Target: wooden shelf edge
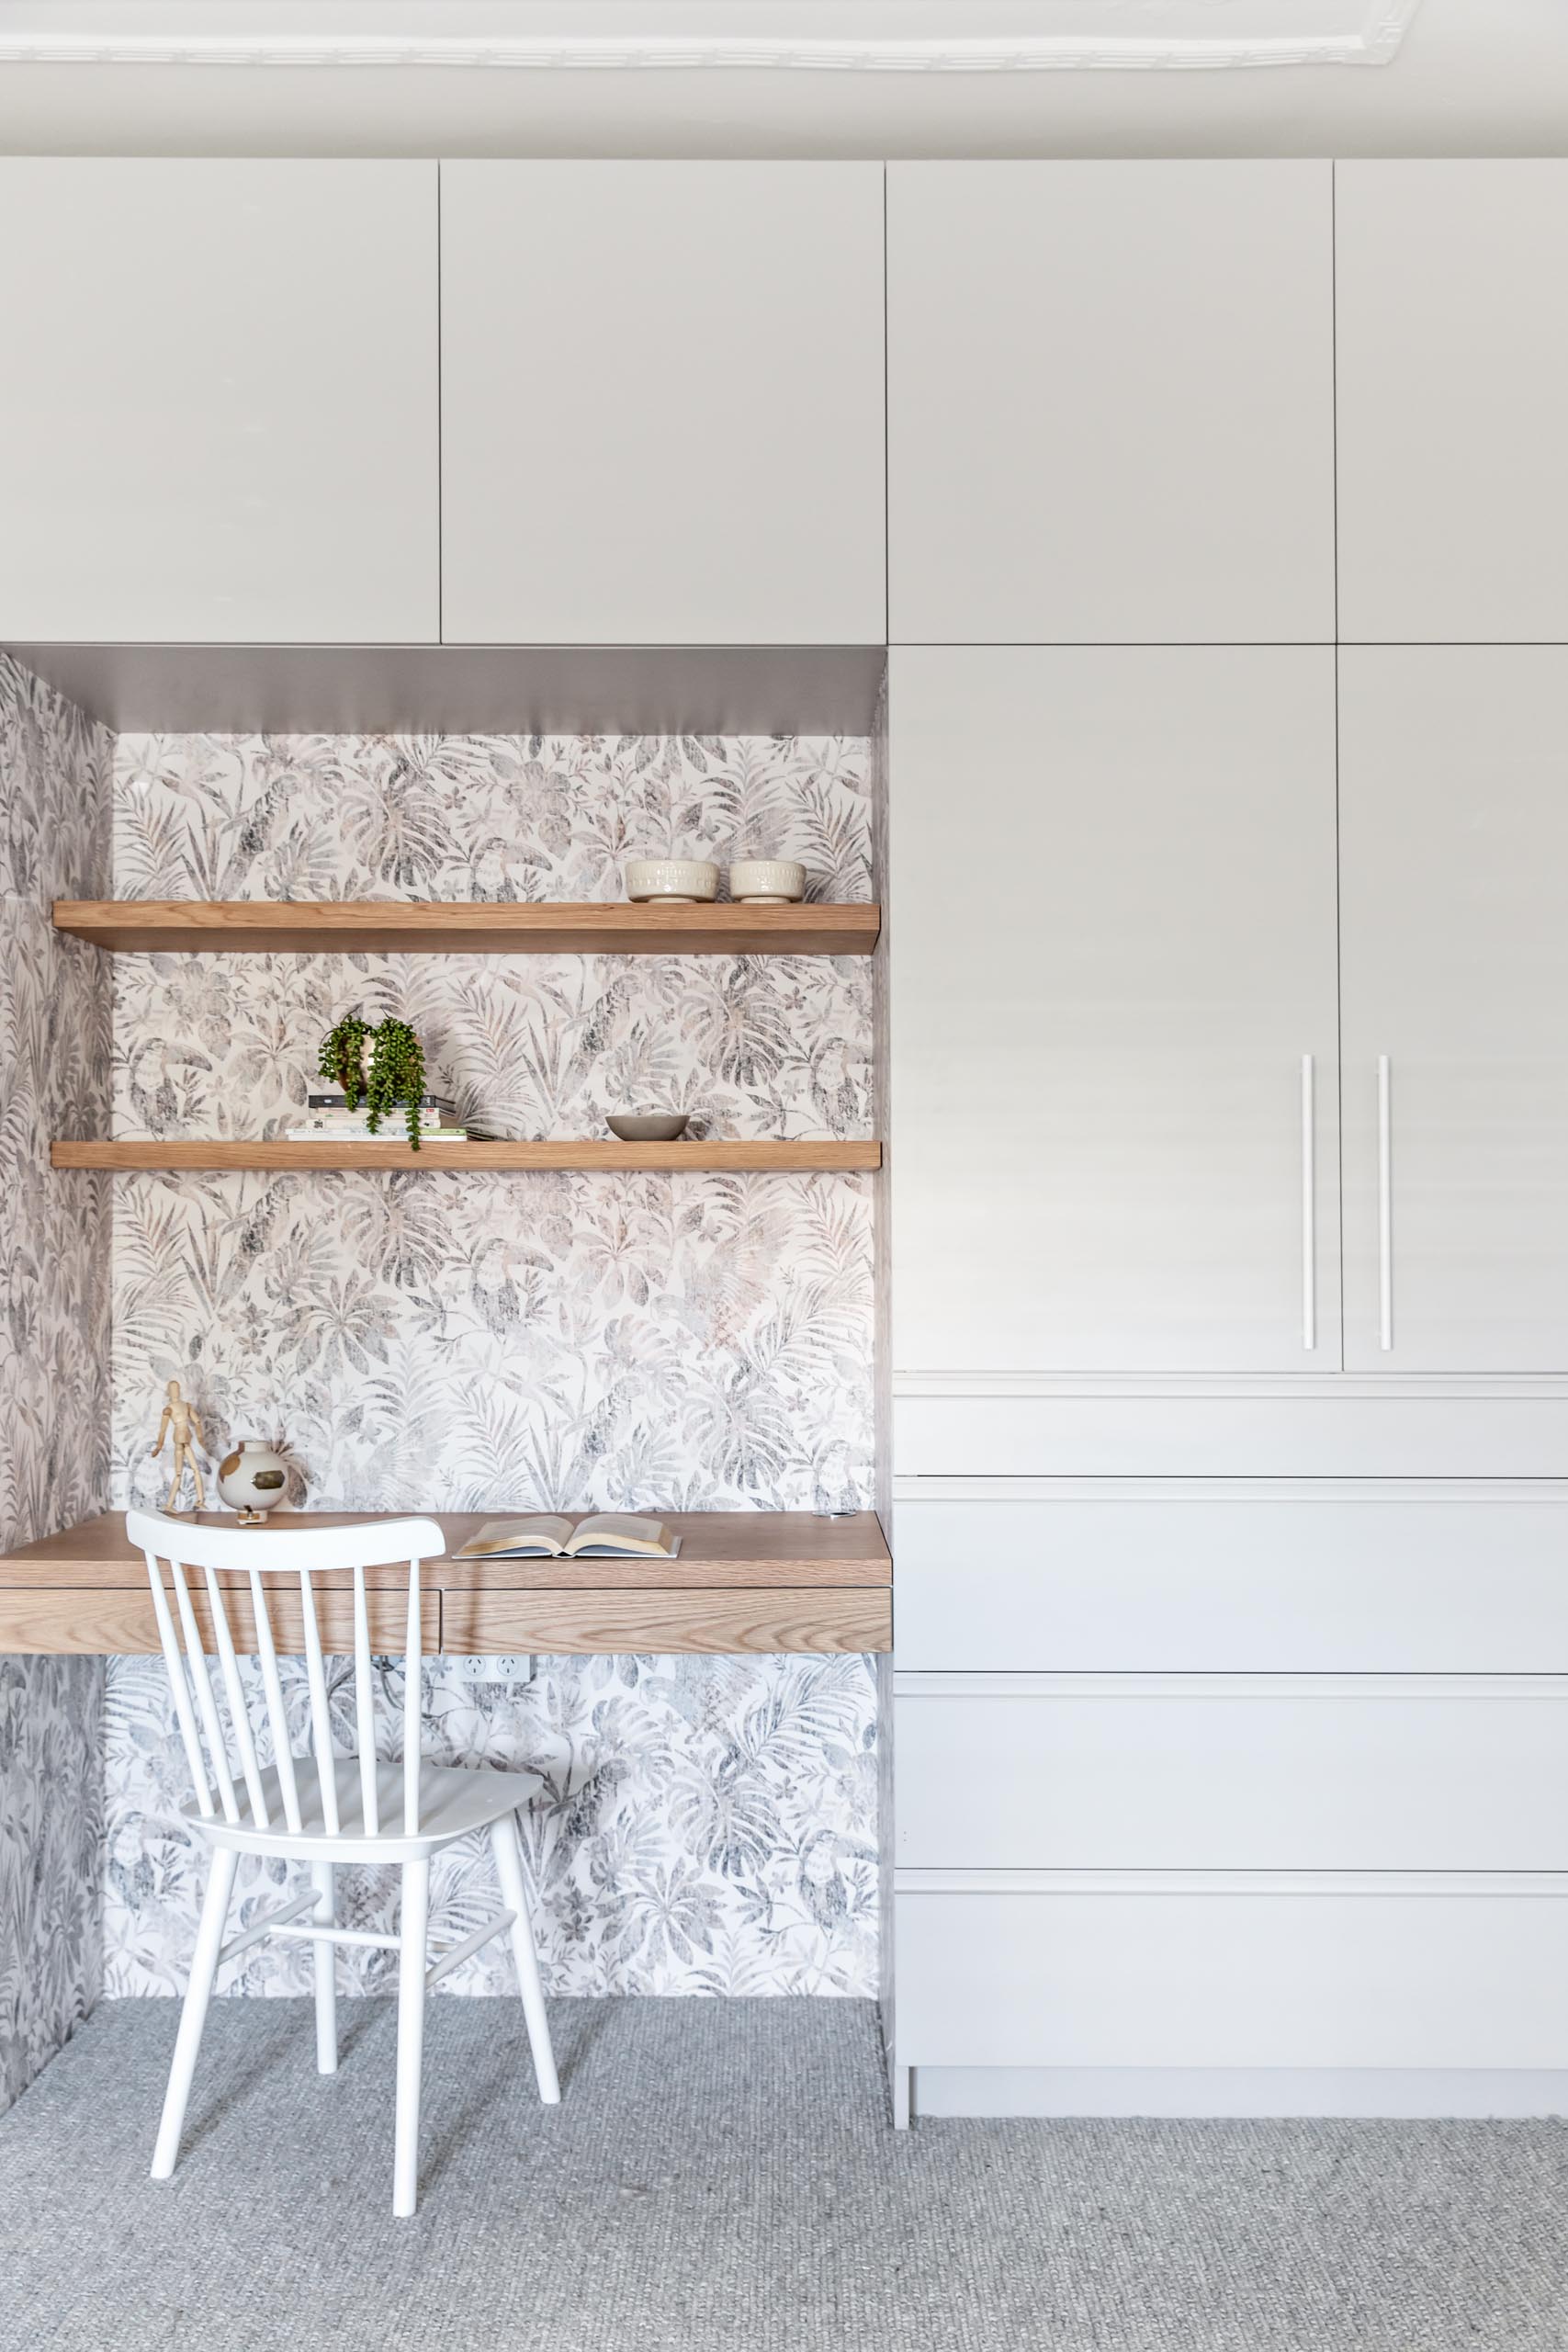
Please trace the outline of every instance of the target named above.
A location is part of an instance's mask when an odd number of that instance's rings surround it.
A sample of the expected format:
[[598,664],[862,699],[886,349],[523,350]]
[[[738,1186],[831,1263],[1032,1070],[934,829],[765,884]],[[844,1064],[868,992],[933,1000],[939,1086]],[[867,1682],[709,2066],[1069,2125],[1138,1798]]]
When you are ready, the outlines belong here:
[[52,919],[57,931],[112,953],[309,953],[390,952],[496,955],[547,953],[864,956],[874,952],[880,935],[881,906],[858,902],[774,906],[720,903],[688,906],[616,902],[315,901],[56,900]]
[[105,1141],[62,1139],[51,1144],[51,1163],[55,1168],[162,1172],[419,1172],[545,1171],[632,1173],[761,1172],[873,1172],[881,1168],[880,1141],[733,1141],[624,1144],[614,1141],[475,1142],[412,1149],[406,1144],[367,1142],[340,1147],[281,1141]]

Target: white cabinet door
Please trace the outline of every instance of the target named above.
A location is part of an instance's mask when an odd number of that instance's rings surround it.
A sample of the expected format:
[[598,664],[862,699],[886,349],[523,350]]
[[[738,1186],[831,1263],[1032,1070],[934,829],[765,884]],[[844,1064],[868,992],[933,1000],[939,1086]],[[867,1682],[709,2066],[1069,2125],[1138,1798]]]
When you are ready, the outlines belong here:
[[1337,166],[1337,247],[1339,586],[1341,635],[1353,640],[1568,640],[1568,159],[1358,162]]
[[1353,1368],[1457,1373],[1568,1371],[1568,648],[1348,648],[1340,655],[1343,1000],[1347,1360]]
[[437,166],[425,161],[0,158],[0,430],[8,456],[0,498],[0,636],[38,639],[130,641],[434,641],[438,636]]
[[888,172],[889,536],[891,637],[904,642],[1332,641],[1334,624],[1332,184],[1325,162],[1126,162],[896,164]]
[[896,649],[891,672],[890,901],[894,1371],[1320,1371],[1338,1365],[1334,656],[1329,649]]
[[880,642],[885,639],[883,172],[870,164],[468,161],[442,165],[444,630],[448,641],[684,644]]

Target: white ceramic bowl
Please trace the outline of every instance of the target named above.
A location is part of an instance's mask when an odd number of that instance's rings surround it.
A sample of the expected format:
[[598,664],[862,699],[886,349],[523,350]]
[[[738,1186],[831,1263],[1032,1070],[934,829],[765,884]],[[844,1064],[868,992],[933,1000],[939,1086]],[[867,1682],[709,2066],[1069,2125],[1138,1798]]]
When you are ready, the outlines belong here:
[[683,903],[713,900],[717,895],[718,867],[707,862],[674,860],[628,860],[624,873],[627,899],[635,902],[660,899]]
[[802,864],[781,861],[750,860],[733,863],[728,871],[730,898],[737,902],[767,903],[788,903],[803,899],[807,871]]

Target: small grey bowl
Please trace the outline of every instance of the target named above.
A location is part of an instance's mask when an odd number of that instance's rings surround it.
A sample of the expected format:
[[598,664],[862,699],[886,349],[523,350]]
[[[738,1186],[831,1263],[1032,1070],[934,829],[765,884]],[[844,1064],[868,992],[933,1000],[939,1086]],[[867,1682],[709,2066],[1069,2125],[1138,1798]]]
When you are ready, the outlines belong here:
[[607,1117],[607,1125],[617,1138],[628,1142],[656,1142],[672,1140],[680,1136],[687,1126],[689,1114],[667,1113],[646,1114],[615,1114]]

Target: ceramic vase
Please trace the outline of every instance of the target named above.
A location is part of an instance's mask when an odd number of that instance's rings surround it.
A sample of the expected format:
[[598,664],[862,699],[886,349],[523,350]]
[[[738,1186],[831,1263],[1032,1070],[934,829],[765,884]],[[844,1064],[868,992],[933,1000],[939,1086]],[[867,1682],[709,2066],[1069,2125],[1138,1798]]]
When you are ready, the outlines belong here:
[[270,1510],[282,1501],[287,1488],[288,1466],[282,1454],[265,1442],[248,1438],[238,1442],[236,1448],[223,1459],[218,1472],[218,1487],[223,1501],[235,1511],[242,1525],[260,1523]]

